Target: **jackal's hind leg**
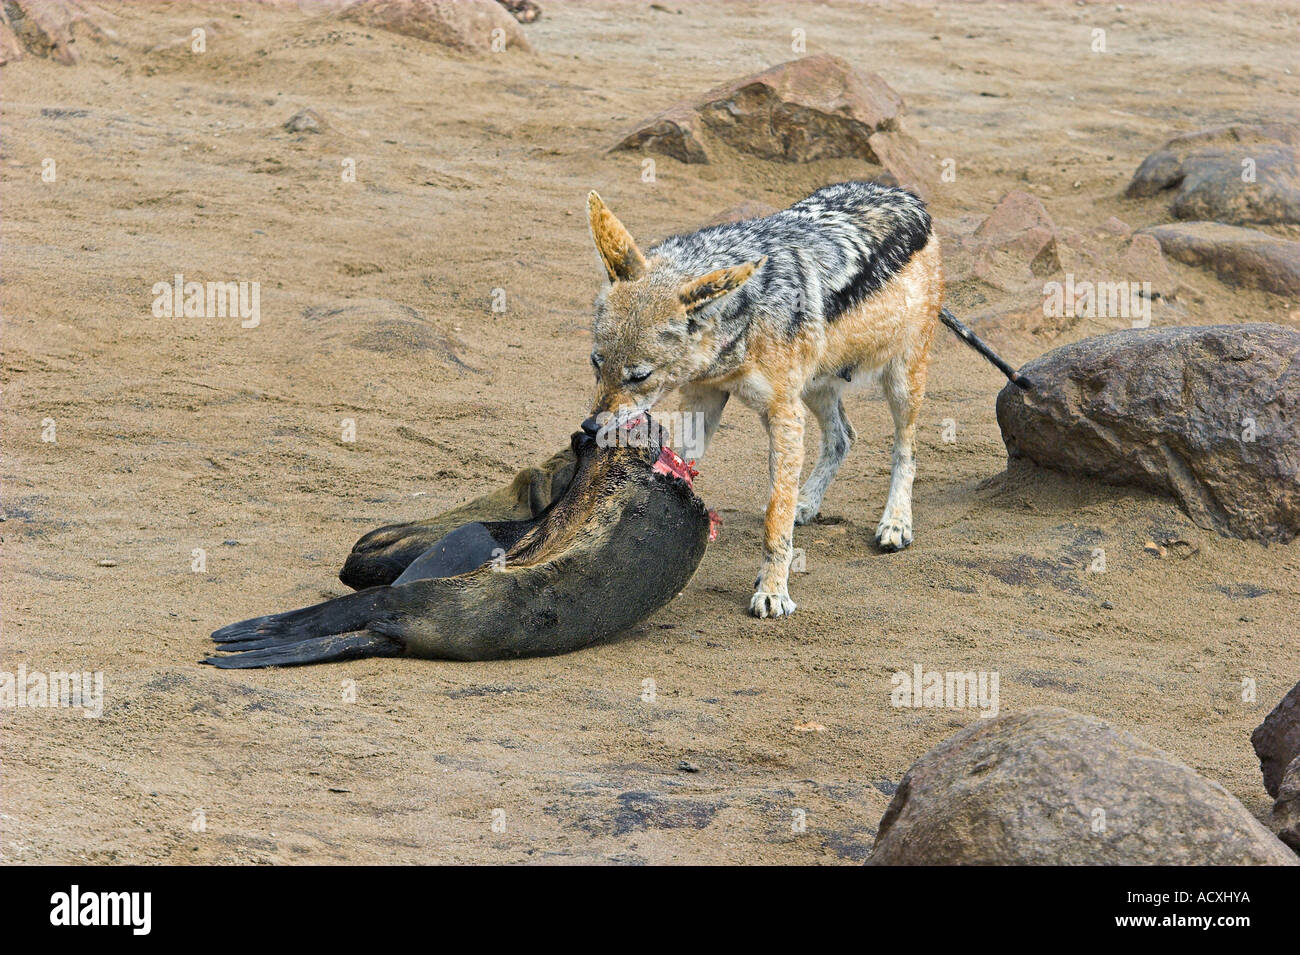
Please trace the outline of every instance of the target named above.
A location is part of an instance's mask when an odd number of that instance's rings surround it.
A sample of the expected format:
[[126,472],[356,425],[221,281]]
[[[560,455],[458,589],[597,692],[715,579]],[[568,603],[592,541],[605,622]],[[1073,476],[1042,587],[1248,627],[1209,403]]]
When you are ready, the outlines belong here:
[[841,397],[842,385],[828,384],[804,394],[804,400],[817,418],[821,433],[819,457],[811,473],[801,489],[795,515],[795,524],[802,525],[811,522],[819,512],[823,497],[849,450],[856,434],[845,413]]
[[881,379],[885,397],[894,421],[895,429],[889,494],[875,537],[877,545],[885,552],[899,551],[908,547],[913,541],[912,512],[912,489],[915,473],[915,427],[925,389],[926,357],[922,356],[908,365],[896,358],[886,365]]

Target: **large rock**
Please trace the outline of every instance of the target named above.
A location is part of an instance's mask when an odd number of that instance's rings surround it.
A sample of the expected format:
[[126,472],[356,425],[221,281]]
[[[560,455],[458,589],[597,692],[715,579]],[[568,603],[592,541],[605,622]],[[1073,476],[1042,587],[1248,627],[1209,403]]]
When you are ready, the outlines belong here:
[[532,0],[497,0],[519,23],[532,23],[541,17],[541,8]]
[[1281,782],[1271,820],[1278,838],[1300,855],[1300,756],[1289,764]]
[[1300,295],[1300,242],[1280,238],[1257,230],[1211,222],[1192,222],[1156,226],[1143,230],[1143,234],[1155,237],[1166,256],[1190,265],[1211,270],[1225,283],[1262,288],[1283,295]]
[[958,289],[964,283],[975,281],[1009,294],[1010,300],[999,296],[985,308],[971,308],[965,315],[981,335],[1009,347],[1029,334],[1048,342],[1069,332],[1074,339],[1085,333],[1099,334],[1113,329],[1115,314],[1101,308],[1096,291],[1118,282],[1135,283],[1139,297],[1125,293],[1118,316],[1147,318],[1157,301],[1172,307],[1178,287],[1155,237],[1133,234],[1125,224],[1114,218],[1087,231],[1058,226],[1040,199],[1029,192],[1014,190],[1003,195],[986,217],[937,218],[934,226],[943,243],[945,277],[956,298],[981,303],[988,300],[981,289]]
[[1015,291],[1020,287],[1060,270],[1061,265],[1058,248],[1058,229],[1040,199],[1024,191],[1012,191],[1003,196],[986,219],[975,231],[971,242],[975,256],[974,274],[988,284],[1005,291]]
[[0,7],[0,66],[4,65],[22,58],[23,54],[22,46],[13,30],[11,22],[3,7]]
[[1220,785],[1203,778],[1173,757],[1099,719],[1056,708],[1038,708],[975,722],[921,757],[905,775],[880,824],[869,865],[1298,865],[1300,861]]
[[1265,787],[1270,796],[1277,797],[1284,774],[1289,766],[1300,754],[1300,683],[1296,683],[1251,735],[1252,745],[1260,761]]
[[1300,126],[1281,124],[1230,125],[1177,136],[1144,160],[1127,188],[1126,195],[1133,198],[1149,197],[1165,190],[1175,190],[1172,210],[1177,219],[1208,220],[1234,224],[1300,223]]
[[902,128],[903,99],[876,74],[857,72],[842,58],[822,54],[791,61],[715,88],[694,101],[677,104],[637,126],[615,146],[615,150],[646,150],[668,155],[686,163],[709,163],[714,140],[760,158],[788,162],[805,162],[828,158],[854,157],[885,168],[904,186],[921,189],[929,182],[928,161],[913,138]]
[[90,37],[116,40],[116,33],[106,25],[109,15],[93,4],[72,0],[6,0],[0,11],[0,65],[20,59],[26,54],[50,58],[66,65],[75,64],[79,60],[75,45],[78,38]]
[[1173,495],[1198,525],[1229,535],[1267,541],[1290,541],[1300,532],[1300,334],[1273,324],[1126,330],[1090,338],[1055,349],[1021,368],[1036,386],[1027,392],[1008,385],[997,397],[997,417],[1010,458],[1026,458],[1042,466]]
[[343,17],[362,24],[439,44],[464,52],[489,52],[493,50],[493,35],[498,29],[505,48],[532,49],[516,19],[497,0],[361,0],[344,12]]

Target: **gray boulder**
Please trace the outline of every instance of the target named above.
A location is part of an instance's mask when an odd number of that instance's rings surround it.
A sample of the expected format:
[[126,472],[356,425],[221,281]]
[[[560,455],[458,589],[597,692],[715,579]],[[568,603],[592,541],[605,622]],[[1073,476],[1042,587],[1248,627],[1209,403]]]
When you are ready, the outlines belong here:
[[292,132],[319,134],[328,126],[323,117],[315,109],[305,108],[292,115],[283,125],[283,129]]
[[1020,369],[1036,386],[1027,392],[1008,385],[997,395],[996,414],[1010,458],[1024,458],[1045,467],[1172,495],[1198,525],[1229,536],[1268,541],[1290,542],[1300,531],[1300,334],[1273,324],[1126,330],[1090,338],[1051,351]]
[[1284,124],[1238,125],[1203,130],[1175,137],[1143,161],[1125,192],[1130,198],[1143,198],[1173,189],[1172,213],[1179,219],[1215,221],[1234,224],[1267,224],[1300,223],[1300,156],[1296,153],[1300,138],[1300,127]]
[[1296,757],[1288,766],[1281,782],[1272,816],[1274,830],[1280,840],[1300,855],[1300,757]]
[[1251,735],[1252,745],[1259,759],[1265,787],[1270,796],[1277,797],[1285,773],[1290,765],[1300,754],[1300,683],[1296,683]]
[[882,819],[869,865],[1300,865],[1300,861],[1220,785],[1202,777],[1176,759],[1099,719],[1058,708],[1036,708],[987,720],[979,719],[924,755],[908,770]]
[[1232,285],[1257,287],[1283,295],[1300,295],[1300,241],[1285,239],[1258,230],[1210,222],[1189,222],[1155,226],[1141,231],[1157,240],[1163,254],[1183,263],[1212,271],[1220,280]]

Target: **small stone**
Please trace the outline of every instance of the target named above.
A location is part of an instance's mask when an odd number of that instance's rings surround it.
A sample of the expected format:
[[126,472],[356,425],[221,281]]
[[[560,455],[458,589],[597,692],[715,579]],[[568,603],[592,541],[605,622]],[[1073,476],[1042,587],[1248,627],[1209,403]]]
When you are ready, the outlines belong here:
[[1110,610],[1114,608],[1114,604],[1108,600],[1104,600],[1100,605],[1102,609]]
[[696,764],[688,760],[684,759],[679,762],[677,769],[680,771],[688,773],[697,773],[700,771],[700,767]]
[[114,567],[118,566],[118,562],[114,560],[105,558],[97,561],[97,566],[102,567]]
[[302,132],[318,134],[327,126],[320,114],[310,108],[306,108],[296,113],[284,123],[284,128],[291,132]]

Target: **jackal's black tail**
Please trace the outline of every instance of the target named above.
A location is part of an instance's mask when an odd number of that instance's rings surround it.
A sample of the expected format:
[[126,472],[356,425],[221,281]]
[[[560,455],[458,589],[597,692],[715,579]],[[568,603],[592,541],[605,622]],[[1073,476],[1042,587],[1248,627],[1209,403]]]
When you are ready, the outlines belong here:
[[1025,391],[1034,386],[1028,378],[1020,374],[999,356],[967,326],[957,319],[953,313],[945,307],[940,312],[941,321],[971,347],[978,352],[996,367],[1014,384]]

